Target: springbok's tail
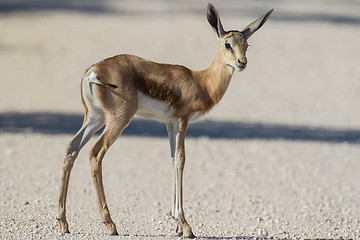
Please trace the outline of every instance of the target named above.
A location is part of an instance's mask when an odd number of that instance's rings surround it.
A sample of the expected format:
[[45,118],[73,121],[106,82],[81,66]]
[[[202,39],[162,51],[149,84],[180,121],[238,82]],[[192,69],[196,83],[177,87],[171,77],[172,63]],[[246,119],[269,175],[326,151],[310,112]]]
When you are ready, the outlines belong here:
[[90,88],[91,94],[92,92],[92,85],[95,84],[103,86],[111,89],[115,89],[119,87],[118,86],[110,83],[106,83],[101,81],[97,78],[95,73],[94,72],[90,72],[92,73],[87,77],[87,82]]
[[87,80],[88,80],[88,84],[96,84],[111,88],[111,89],[115,89],[119,87],[118,86],[110,83],[105,83],[101,81],[95,77],[93,77],[89,76]]

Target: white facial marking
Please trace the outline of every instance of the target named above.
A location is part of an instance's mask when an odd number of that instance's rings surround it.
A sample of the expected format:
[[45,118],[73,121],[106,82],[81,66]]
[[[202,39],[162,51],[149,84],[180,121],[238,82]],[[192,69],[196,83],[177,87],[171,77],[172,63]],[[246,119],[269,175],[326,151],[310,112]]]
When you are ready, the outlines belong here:
[[136,114],[145,118],[153,118],[164,122],[168,122],[172,119],[173,115],[172,111],[170,110],[170,106],[165,102],[160,101],[145,95],[142,93],[138,91],[138,109]]
[[226,65],[228,70],[229,74],[233,75],[235,68],[235,67],[229,64]]

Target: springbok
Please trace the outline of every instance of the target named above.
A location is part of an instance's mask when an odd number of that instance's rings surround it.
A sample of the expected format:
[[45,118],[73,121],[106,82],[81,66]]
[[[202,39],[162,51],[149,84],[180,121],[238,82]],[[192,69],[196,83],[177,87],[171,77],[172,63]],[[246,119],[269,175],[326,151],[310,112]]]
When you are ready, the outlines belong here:
[[60,194],[56,218],[59,222],[60,232],[69,233],[68,224],[66,220],[66,198],[71,170],[80,150],[101,127],[106,126],[99,139],[89,153],[93,182],[96,190],[101,219],[105,224],[110,235],[117,235],[116,226],[110,217],[110,213],[106,202],[102,178],[102,161],[105,153],[131,121],[135,114],[147,118],[154,118],[166,123],[171,151],[171,159],[174,167],[173,206],[171,214],[177,223],[177,235],[189,238],[195,237],[184,216],[183,203],[183,172],[185,161],[185,150],[184,145],[185,135],[189,122],[193,121],[206,113],[221,100],[229,84],[234,70],[243,71],[247,64],[246,51],[248,47],[247,40],[255,32],[266,22],[273,10],[271,10],[264,15],[247,26],[241,31],[224,31],[218,12],[213,5],[209,3],[207,9],[207,19],[215,32],[219,42],[216,55],[210,67],[201,71],[194,71],[180,65],[163,64],[157,63],[132,55],[118,55],[101,61],[91,66],[85,73],[82,79],[81,88],[82,101],[85,108],[85,113],[82,127],[68,145],[62,168],[62,174]]

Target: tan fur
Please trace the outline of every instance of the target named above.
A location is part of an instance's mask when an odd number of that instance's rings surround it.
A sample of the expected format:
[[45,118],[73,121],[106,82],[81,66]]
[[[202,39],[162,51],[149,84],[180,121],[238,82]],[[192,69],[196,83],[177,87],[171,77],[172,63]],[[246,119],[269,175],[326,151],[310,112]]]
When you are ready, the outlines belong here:
[[180,65],[162,64],[143,59],[139,57],[130,55],[119,55],[106,59],[94,65],[87,71],[94,71],[100,81],[116,85],[119,88],[112,90],[103,88],[99,97],[106,108],[114,104],[110,101],[117,101],[108,96],[116,93],[123,98],[136,102],[136,93],[139,91],[148,96],[161,101],[168,103],[177,117],[188,115],[194,112],[200,112],[204,113],[211,109],[215,103],[206,91],[201,85],[197,74],[185,67]]
[[117,234],[116,227],[111,218],[106,201],[102,179],[102,160],[107,150],[116,140],[129,123],[138,110],[139,105],[138,92],[147,97],[146,101],[154,103],[149,110],[153,112],[166,105],[164,114],[171,114],[167,119],[166,123],[171,149],[171,157],[174,167],[174,204],[171,214],[177,223],[177,235],[191,238],[195,237],[185,218],[183,208],[183,194],[182,186],[185,161],[185,134],[191,117],[195,114],[204,114],[220,101],[228,87],[235,69],[241,71],[246,67],[247,61],[246,56],[247,40],[253,33],[261,27],[270,15],[271,11],[249,25],[242,32],[236,31],[225,32],[215,8],[209,3],[208,10],[208,19],[219,39],[219,43],[216,55],[213,62],[209,68],[201,71],[194,71],[180,65],[163,64],[157,63],[133,55],[119,55],[103,60],[92,66],[86,71],[82,80],[81,96],[85,109],[84,124],[68,146],[64,160],[57,217],[59,221],[61,232],[69,232],[66,216],[66,198],[71,169],[80,150],[96,132],[105,124],[106,126],[100,138],[89,153],[92,178],[97,194],[98,205],[102,221],[106,224],[109,234],[113,235]]

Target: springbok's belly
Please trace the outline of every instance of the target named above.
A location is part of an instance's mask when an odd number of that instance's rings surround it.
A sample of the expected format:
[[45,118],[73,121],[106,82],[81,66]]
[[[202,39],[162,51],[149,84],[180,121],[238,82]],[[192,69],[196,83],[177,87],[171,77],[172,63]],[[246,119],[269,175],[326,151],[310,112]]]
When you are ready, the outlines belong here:
[[147,96],[140,92],[138,92],[138,109],[136,113],[136,115],[138,115],[145,118],[153,118],[159,120],[163,122],[167,122],[171,121],[174,115],[173,111],[170,110],[170,107],[168,103],[155,99],[151,97]]

